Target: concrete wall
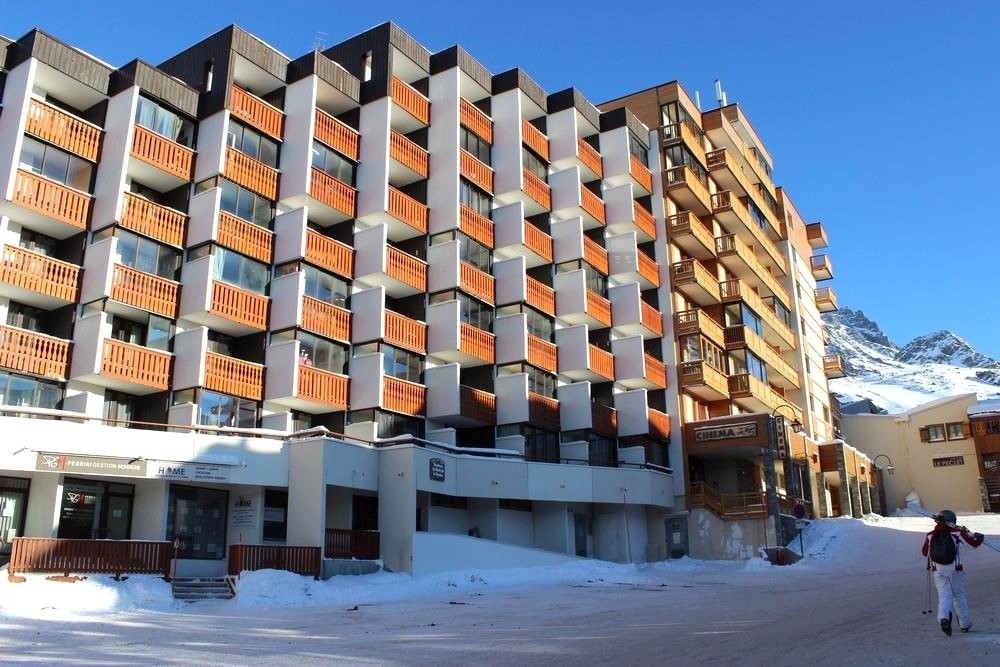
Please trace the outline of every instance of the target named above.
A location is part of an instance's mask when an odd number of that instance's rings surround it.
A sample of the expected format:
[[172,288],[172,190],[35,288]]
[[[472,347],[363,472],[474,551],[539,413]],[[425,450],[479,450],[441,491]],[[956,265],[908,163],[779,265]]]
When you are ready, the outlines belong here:
[[773,519],[753,519],[738,521],[725,521],[705,509],[696,508],[691,510],[688,522],[688,534],[690,557],[701,559],[746,559],[756,557],[759,553],[759,549],[765,546],[776,546]]
[[559,565],[576,559],[569,555],[499,543],[489,540],[459,535],[421,532],[414,535],[413,544],[413,576],[422,576],[439,572],[478,569],[516,568]]

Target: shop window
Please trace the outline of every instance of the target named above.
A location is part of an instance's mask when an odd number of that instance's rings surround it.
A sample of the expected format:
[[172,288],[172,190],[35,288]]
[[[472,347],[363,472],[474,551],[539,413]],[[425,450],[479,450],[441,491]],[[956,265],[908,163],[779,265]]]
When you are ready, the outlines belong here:
[[264,541],[285,541],[287,533],[287,519],[288,491],[265,489],[264,494],[263,527],[262,536]]
[[176,485],[171,484],[169,493],[166,536],[168,540],[179,539],[178,557],[188,559],[205,559],[220,560],[226,557],[226,542],[228,491]]
[[71,539],[106,539],[125,540],[130,539],[132,506],[135,485],[112,483],[67,477],[63,482],[62,499],[57,537]]

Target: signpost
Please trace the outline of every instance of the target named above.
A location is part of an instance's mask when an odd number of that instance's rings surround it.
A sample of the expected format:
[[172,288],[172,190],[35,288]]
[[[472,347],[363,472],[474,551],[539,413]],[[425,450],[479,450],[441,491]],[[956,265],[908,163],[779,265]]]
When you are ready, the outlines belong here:
[[804,550],[802,534],[803,529],[807,526],[809,522],[804,520],[805,514],[805,504],[798,500],[793,507],[793,514],[796,519],[796,529],[797,529],[800,542],[800,554],[804,559]]

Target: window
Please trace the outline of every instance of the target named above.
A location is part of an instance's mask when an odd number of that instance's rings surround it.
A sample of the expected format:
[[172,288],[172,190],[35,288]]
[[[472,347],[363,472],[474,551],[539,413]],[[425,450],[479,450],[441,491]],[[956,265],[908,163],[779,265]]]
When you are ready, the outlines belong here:
[[708,365],[720,372],[725,373],[726,363],[726,353],[719,347],[698,335],[682,337],[680,342],[682,362],[704,361]]
[[347,347],[302,331],[298,331],[295,335],[300,342],[300,363],[334,373],[345,374],[347,365]]
[[109,390],[105,391],[105,419],[110,420],[108,425],[128,428],[129,424],[123,422],[133,421],[135,409],[135,397],[131,395]]
[[[222,191],[220,209],[259,226],[268,228],[273,218],[273,205],[269,200],[256,194],[251,191],[225,179],[219,179],[219,185]],[[211,180],[200,183],[199,188],[213,187],[215,183]]]
[[946,467],[964,465],[964,456],[954,456],[950,457],[933,458],[932,463],[933,467]]
[[130,538],[132,506],[135,485],[95,481],[88,479],[66,477],[64,481],[57,537],[73,539],[105,539],[126,540]]
[[11,301],[8,309],[6,325],[19,328],[38,333],[42,333],[42,321],[45,311],[26,305]]
[[0,405],[32,407],[53,409],[58,408],[62,398],[62,388],[58,384],[12,373],[0,372]]
[[89,192],[93,168],[92,164],[78,157],[29,137],[24,136],[19,166],[24,169],[80,191]]
[[355,164],[335,151],[319,142],[314,140],[312,150],[312,166],[332,177],[342,182],[353,186],[355,182]]
[[498,375],[505,376],[521,373],[527,374],[527,379],[528,391],[549,398],[555,398],[556,386],[557,385],[556,376],[548,373],[540,369],[528,364],[512,364],[498,367]]
[[287,533],[287,515],[288,491],[265,489],[264,494],[263,527],[262,536],[264,541],[285,541]]
[[231,120],[229,124],[229,129],[227,135],[227,145],[273,168],[277,166],[278,154],[278,145],[276,141],[259,133],[253,129]]
[[767,382],[767,372],[766,367],[763,361],[755,355],[748,351],[746,352],[746,365],[748,373],[765,383]]
[[140,125],[177,143],[190,147],[193,139],[193,122],[159,105],[150,99],[140,96],[137,105],[135,119],[136,124]]
[[180,558],[222,560],[226,554],[226,542],[228,491],[171,484],[169,492],[166,539],[171,540],[178,537],[180,544],[178,554]]
[[460,146],[486,165],[491,165],[491,145],[486,141],[462,125],[460,128]]
[[493,308],[461,292],[453,291],[447,291],[431,295],[429,301],[431,305],[452,300],[460,301],[460,321],[471,325],[486,331],[491,331],[493,316]]
[[174,280],[180,261],[180,253],[174,249],[128,231],[117,229],[114,233],[117,238],[117,250],[121,264],[165,279]]
[[442,494],[432,493],[431,492],[430,499],[431,506],[455,509],[467,509],[468,505],[467,498],[465,497],[451,496]]
[[524,313],[526,317],[527,327],[528,334],[552,343],[552,338],[554,330],[554,323],[551,318],[528,306],[522,304],[520,305],[506,306],[498,308],[498,315]]
[[346,302],[349,290],[346,282],[335,276],[308,265],[301,265],[301,269],[305,275],[305,295],[338,307],[346,307]]
[[433,235],[431,239],[431,246],[454,240],[459,240],[459,256],[460,260],[467,262],[476,268],[486,272],[490,272],[491,262],[491,252],[489,248],[460,231],[451,231]]
[[215,278],[224,282],[261,295],[265,294],[268,282],[268,268],[265,264],[255,261],[222,247],[215,247]]
[[949,423],[946,425],[947,433],[947,440],[959,440],[969,438],[969,429],[967,424],[963,422],[958,422],[956,423]]
[[421,383],[423,360],[419,355],[399,348],[382,344],[381,349],[384,356],[383,361],[384,375],[416,383]]
[[605,298],[608,296],[607,289],[607,277],[602,274],[590,264],[582,260],[577,260],[556,265],[556,275],[582,269],[585,271],[585,287]]
[[924,442],[940,442],[946,440],[944,424],[933,424],[920,428],[919,432],[921,441]]
[[199,424],[218,427],[256,428],[257,404],[253,401],[202,389],[200,393],[199,414]]
[[53,238],[34,231],[22,228],[18,242],[19,247],[42,255],[50,257],[55,255],[58,242]]
[[486,192],[473,185],[464,179],[460,179],[460,203],[466,206],[481,215],[488,218],[491,210],[491,198]]
[[687,166],[695,175],[702,184],[707,186],[707,172],[701,164],[684,145],[679,144],[664,149],[665,164],[668,169],[681,166]]
[[111,316],[111,338],[135,345],[139,345],[162,351],[169,351],[172,325],[169,319],[153,315],[149,315],[145,323],[136,322],[117,316]]
[[747,198],[745,201],[751,217],[754,223],[762,230],[766,232],[768,225],[767,221],[763,213],[756,205],[753,201]]
[[522,156],[524,169],[528,171],[544,182],[547,182],[547,165],[540,157],[536,155],[526,147],[522,146]]
[[644,167],[648,164],[648,149],[644,143],[636,136],[630,132],[629,135],[629,146],[630,154],[636,157]]

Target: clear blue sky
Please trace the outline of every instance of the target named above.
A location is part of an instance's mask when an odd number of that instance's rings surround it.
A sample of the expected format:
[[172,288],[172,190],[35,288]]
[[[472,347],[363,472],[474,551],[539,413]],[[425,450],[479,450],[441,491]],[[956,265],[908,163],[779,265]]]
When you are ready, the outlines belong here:
[[459,43],[494,73],[520,65],[549,93],[574,85],[595,103],[676,78],[693,94],[698,89],[707,109],[716,77],[723,81],[730,100],[741,103],[775,159],[775,181],[786,187],[804,216],[827,226],[839,304],[861,310],[878,322],[897,345],[937,329],[951,329],[985,353],[1000,359],[1000,290],[994,281],[1000,246],[1000,134],[992,117],[1000,107],[1000,2],[867,1],[830,3],[776,2],[524,2],[516,1],[463,3],[458,13],[453,2],[246,2],[218,1],[159,3],[51,0],[45,3],[7,2],[0,18],[0,33],[15,39],[36,26],[117,66],[137,56],[156,64],[229,23],[238,23],[293,58],[310,50],[321,32],[328,46],[386,20],[394,20],[432,52]]

